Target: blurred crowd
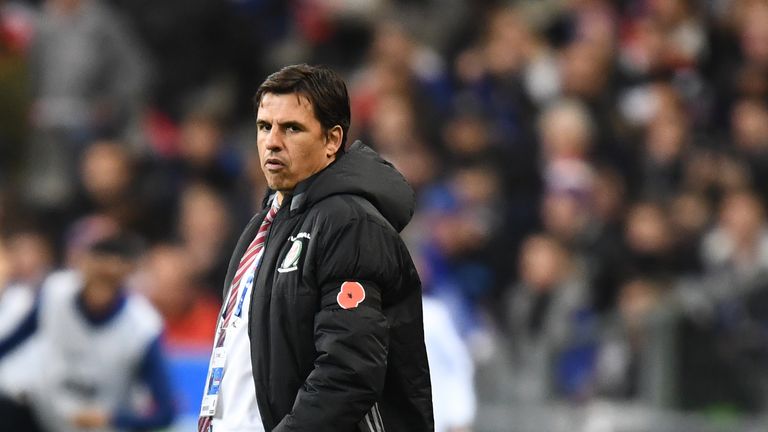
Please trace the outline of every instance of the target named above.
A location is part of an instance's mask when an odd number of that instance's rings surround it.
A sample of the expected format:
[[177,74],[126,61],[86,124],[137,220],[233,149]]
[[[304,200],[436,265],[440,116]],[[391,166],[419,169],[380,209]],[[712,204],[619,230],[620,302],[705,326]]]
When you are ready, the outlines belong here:
[[[351,140],[362,139],[394,164],[418,192],[415,218],[403,234],[420,271],[426,295],[443,309],[426,325],[451,326],[470,355],[435,369],[453,377],[458,366],[470,380],[474,366],[479,413],[487,405],[583,404],[601,399],[672,410],[691,410],[728,418],[762,414],[768,403],[768,109],[768,0],[193,0],[0,0],[0,286],[23,284],[34,292],[51,270],[73,265],[90,243],[125,230],[142,236],[148,246],[127,285],[151,300],[165,320],[168,349],[210,348],[227,261],[238,232],[260,205],[265,188],[256,153],[251,97],[264,77],[284,65],[302,62],[327,64],[346,76],[352,101]],[[468,394],[463,417],[447,425],[458,431],[472,423],[474,396]],[[439,349],[429,360],[438,365]]]

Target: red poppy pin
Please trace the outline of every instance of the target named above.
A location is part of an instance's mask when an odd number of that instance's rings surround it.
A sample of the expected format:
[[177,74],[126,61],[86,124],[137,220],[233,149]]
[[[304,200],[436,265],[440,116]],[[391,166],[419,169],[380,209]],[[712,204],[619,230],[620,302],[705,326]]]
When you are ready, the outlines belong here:
[[362,285],[357,282],[346,281],[342,283],[339,293],[337,295],[337,302],[342,309],[352,309],[357,307],[365,298],[365,291]]

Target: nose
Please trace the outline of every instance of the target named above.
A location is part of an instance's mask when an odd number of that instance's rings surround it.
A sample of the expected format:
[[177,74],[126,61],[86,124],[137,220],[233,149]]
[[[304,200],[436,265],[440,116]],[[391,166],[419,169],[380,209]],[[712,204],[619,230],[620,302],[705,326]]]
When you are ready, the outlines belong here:
[[267,133],[265,137],[265,147],[267,151],[274,152],[278,152],[283,148],[283,144],[282,139],[279,132],[279,128],[273,126]]

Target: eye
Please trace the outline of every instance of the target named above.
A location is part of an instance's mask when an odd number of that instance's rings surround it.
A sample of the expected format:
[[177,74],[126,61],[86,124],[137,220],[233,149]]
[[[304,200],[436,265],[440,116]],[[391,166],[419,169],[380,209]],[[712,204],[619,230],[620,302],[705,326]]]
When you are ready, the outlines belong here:
[[294,125],[290,125],[286,127],[286,130],[290,133],[295,133],[300,131],[300,129],[298,126]]
[[259,122],[257,126],[258,131],[268,131],[271,129],[271,125],[265,122]]

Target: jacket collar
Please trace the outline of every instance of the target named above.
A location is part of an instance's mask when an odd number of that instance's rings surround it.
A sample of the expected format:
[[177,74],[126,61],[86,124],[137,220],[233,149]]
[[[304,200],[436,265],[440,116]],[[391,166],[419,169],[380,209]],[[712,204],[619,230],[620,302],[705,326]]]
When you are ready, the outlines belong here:
[[[284,202],[280,205],[282,207],[289,203],[290,205],[290,214],[292,215],[301,210],[304,206],[307,196],[307,192],[311,185],[326,171],[344,157],[346,153],[337,156],[336,159],[323,169],[309,177],[299,182],[291,193],[284,194]],[[268,209],[274,199],[276,199],[276,191],[268,188],[262,201],[263,211]]]

